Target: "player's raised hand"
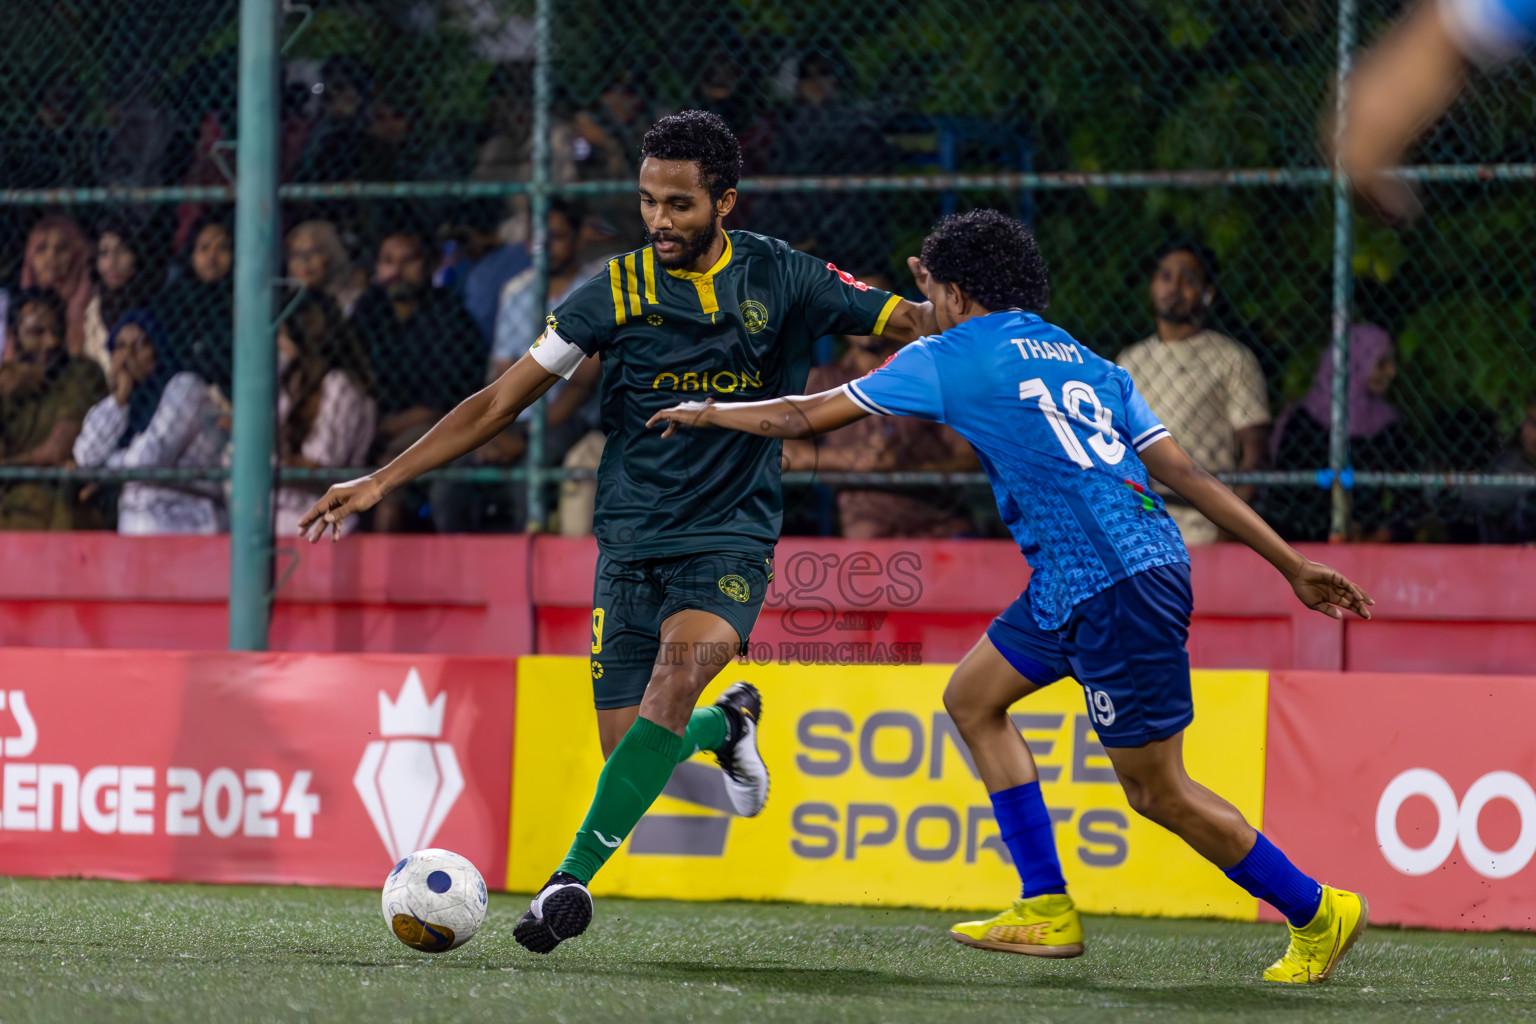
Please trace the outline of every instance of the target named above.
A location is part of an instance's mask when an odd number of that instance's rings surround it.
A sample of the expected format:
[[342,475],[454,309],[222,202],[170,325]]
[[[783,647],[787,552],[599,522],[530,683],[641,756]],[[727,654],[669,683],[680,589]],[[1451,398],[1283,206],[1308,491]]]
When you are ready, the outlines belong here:
[[930,272],[922,262],[920,257],[912,256],[907,258],[907,264],[918,289],[926,298],[930,298],[929,289],[931,278]]
[[340,540],[341,523],[347,516],[363,512],[377,504],[384,496],[382,486],[370,475],[358,479],[333,485],[325,493],[302,517],[298,526],[298,534],[315,544],[329,528],[333,541]]
[[646,427],[650,428],[663,423],[667,424],[661,436],[668,439],[681,427],[694,427],[706,425],[704,421],[708,411],[715,404],[713,398],[702,401],[685,402],[654,414],[646,423]]
[[1331,567],[1316,562],[1306,561],[1286,576],[1297,596],[1307,607],[1335,619],[1343,619],[1342,610],[1348,610],[1363,619],[1371,619],[1370,607],[1376,603],[1359,586]]

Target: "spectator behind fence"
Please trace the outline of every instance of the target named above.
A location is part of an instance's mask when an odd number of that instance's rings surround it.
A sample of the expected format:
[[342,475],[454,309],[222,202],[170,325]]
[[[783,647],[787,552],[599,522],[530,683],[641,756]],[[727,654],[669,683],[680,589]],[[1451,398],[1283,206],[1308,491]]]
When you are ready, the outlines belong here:
[[[549,280],[545,303],[538,302],[536,272],[531,267],[503,287],[497,314],[489,377],[496,379],[527,352],[542,332],[541,311],[557,307],[573,289],[600,272],[602,262],[579,263],[579,240],[582,236],[583,210],[556,198],[551,205],[548,223]],[[598,358],[590,356],[581,363],[568,381],[558,381],[543,400],[546,419],[542,464],[596,470],[606,439],[598,428],[599,412],[597,389],[602,375]],[[590,534],[595,480],[563,482],[558,514],[560,532],[568,537]],[[519,417],[519,423],[482,449],[482,462],[511,463],[523,458],[525,446],[523,427],[533,414],[530,408]]]
[[[1348,403],[1350,463],[1356,470],[1405,471],[1418,468],[1416,448],[1400,412],[1385,398],[1397,373],[1392,339],[1385,330],[1375,324],[1355,324],[1349,333]],[[1329,466],[1329,440],[1332,415],[1332,352],[1325,349],[1320,357],[1311,388],[1301,400],[1288,406],[1276,425],[1272,448],[1277,468],[1313,470]],[[1421,506],[1407,492],[1357,486],[1351,493],[1352,520],[1348,536],[1353,540],[1380,541],[1410,539]],[[1306,488],[1288,494],[1284,505],[1270,514],[1279,533],[1293,540],[1321,541],[1328,539],[1331,513],[1331,492],[1320,488]]]
[[[277,341],[279,383],[277,416],[280,461],[283,466],[299,468],[342,468],[363,466],[374,437],[378,407],[369,393],[373,384],[371,371],[355,332],[329,296],[310,293],[279,326]],[[279,486],[275,494],[274,535],[291,538],[297,531],[298,520],[328,484],[319,481],[313,485],[290,483]]]
[[204,219],[192,234],[180,276],[169,284],[153,299],[152,308],[186,367],[218,391],[213,400],[226,406],[232,394],[233,348],[233,289],[231,280],[233,239],[227,224],[219,219]]
[[[486,353],[473,320],[453,295],[430,287],[431,270],[426,239],[418,232],[400,229],[388,235],[379,246],[373,284],[359,302],[353,318],[376,380],[379,422],[374,449],[377,463],[390,460],[421,437],[441,416],[482,385]],[[383,533],[405,530],[407,506],[423,495],[409,488],[393,494],[378,506],[373,527]],[[433,487],[432,513],[439,532],[451,532],[460,524],[454,517],[469,498],[461,487]]]
[[[70,354],[64,338],[65,308],[56,292],[31,287],[11,296],[7,326],[13,341],[9,359],[0,364],[0,466],[57,467],[67,465],[87,411],[107,390],[100,368],[88,359]],[[0,530],[62,530],[89,524],[75,500],[79,485],[52,481],[21,481],[4,486],[0,493]]]
[[[61,71],[41,83],[31,118],[19,117],[20,126],[0,148],[0,163],[6,187],[20,188],[92,187],[99,181],[98,130],[89,111],[83,109],[83,90],[71,72]],[[17,104],[14,92],[6,114],[14,116],[25,101]]]
[[354,268],[349,254],[334,224],[323,220],[310,220],[297,225],[289,234],[286,240],[288,277],[313,294],[325,294],[334,302],[343,317],[351,316],[366,286],[366,273]]
[[[1482,519],[1483,540],[1494,543],[1536,543],[1536,488],[1518,488],[1483,486],[1472,486],[1463,491],[1464,500]],[[1487,468],[1488,473],[1528,475],[1536,474],[1536,395],[1531,395],[1515,437]]]
[[[485,139],[479,146],[472,175],[475,181],[527,181],[531,179],[532,64],[523,62],[497,66],[486,85]],[[496,244],[466,273],[462,300],[489,345],[492,339],[500,295],[505,284],[530,266],[528,197],[519,193],[485,208],[496,221]],[[573,181],[570,126],[566,121],[558,121],[550,127],[551,180],[558,183]]]
[[[884,134],[874,107],[853,97],[854,75],[844,56],[837,52],[811,52],[798,60],[795,100],[774,131],[776,157],[768,165],[768,173],[786,175],[884,175],[894,170],[895,154]],[[762,196],[754,206],[751,229],[789,241],[792,247],[849,265],[876,266],[890,257],[891,204],[888,195],[878,192],[839,192],[819,191],[774,193]]]
[[[601,268],[601,263],[578,265],[577,253],[583,218],[582,210],[557,198],[552,200],[548,221],[549,276],[546,303],[538,302],[536,269],[530,267],[503,288],[497,312],[489,378],[496,379],[525,354],[542,333],[541,310],[556,308],[574,288],[592,278]],[[546,463],[558,464],[574,443],[597,426],[597,412],[593,400],[601,374],[597,357],[587,357],[567,381],[557,381],[544,400],[546,412],[545,455]],[[533,414],[528,409],[518,418],[524,422]]]
[[[1156,334],[1123,350],[1115,361],[1127,370],[1151,409],[1190,456],[1211,473],[1262,469],[1268,462],[1270,417],[1265,379],[1254,354],[1238,342],[1205,326],[1217,288],[1216,259],[1204,246],[1191,242],[1170,242],[1158,250],[1156,267],[1149,289],[1156,317]],[[1223,539],[1215,526],[1166,488],[1156,485],[1188,546],[1207,544]],[[1250,486],[1234,487],[1239,496],[1251,502],[1256,490]]]
[[[477,152],[472,178],[481,182],[530,181],[532,176],[532,120],[533,114],[532,63],[520,62],[497,66],[487,82],[484,139]],[[471,273],[465,289],[465,301],[489,341],[492,332],[498,298],[503,285],[528,265],[527,245],[530,233],[528,195],[508,195],[499,210],[497,232],[502,246],[487,256]],[[550,179],[554,184],[576,181],[575,138],[569,117],[551,111],[549,134]]]
[[[963,472],[981,468],[965,439],[946,426],[918,419],[887,416],[866,418],[812,441],[785,441],[785,468],[792,471],[861,472],[894,470]],[[973,532],[973,526],[960,506],[961,490],[949,490],[952,500],[946,502],[940,489],[894,491],[868,487],[840,488],[836,497],[842,536],[857,539],[888,538],[946,538]],[[899,347],[881,336],[852,336],[845,353],[836,363],[812,368],[804,393],[811,394],[832,390],[868,374],[889,359]],[[890,291],[894,284],[882,275],[862,275],[862,283]]]
[[[206,381],[185,368],[155,315],[138,309],[119,319],[109,338],[111,393],[91,407],[72,449],[75,462],[82,467],[141,468],[204,468],[218,466],[228,437]],[[228,529],[221,489],[216,483],[188,480],[162,484],[134,481],[124,482],[117,504],[117,530],[122,535],[215,534]],[[90,498],[99,488],[93,484],[83,489],[81,497]]]
[[321,111],[312,128],[293,174],[294,181],[315,182],[355,180],[358,176],[365,135],[367,104],[374,75],[371,67],[357,58],[345,54],[328,58],[321,68],[318,89],[321,101]]
[[59,295],[65,311],[64,332],[66,348],[70,355],[79,355],[84,351],[86,310],[95,291],[91,275],[91,247],[74,220],[61,214],[50,214],[38,221],[29,232],[20,279],[20,287],[50,290]]
[[[633,180],[638,171],[640,144],[655,118],[649,101],[652,91],[643,68],[616,68],[599,92],[599,103],[577,113],[572,120],[572,150],[575,176],[581,180]],[[588,207],[584,237],[590,244],[578,249],[578,259],[591,259],[598,251],[630,250],[644,236],[645,226],[632,192],[595,197]]]
[[[186,186],[229,186],[229,177],[224,168],[232,166],[231,151],[227,149],[235,130],[236,108],[236,52],[231,48],[209,56],[194,59],[172,86],[172,95],[186,98],[176,107],[178,116],[185,118],[180,127],[178,149],[185,149],[185,157],[178,156],[176,163],[184,167],[181,183]],[[178,250],[193,244],[199,227],[218,212],[218,207],[195,201],[180,203],[176,211],[176,228],[173,245]]]
[[105,85],[107,97],[105,125],[100,147],[100,184],[109,187],[152,187],[169,183],[171,152],[175,131],[174,116],[169,104],[155,101],[161,85],[160,69],[146,64],[124,63],[109,71]]
[[101,366],[110,384],[114,374],[108,343],[109,332],[129,311],[146,308],[154,291],[159,285],[159,271],[135,230],[126,220],[108,218],[98,227],[95,257],[95,267],[98,285],[85,309],[83,353]]

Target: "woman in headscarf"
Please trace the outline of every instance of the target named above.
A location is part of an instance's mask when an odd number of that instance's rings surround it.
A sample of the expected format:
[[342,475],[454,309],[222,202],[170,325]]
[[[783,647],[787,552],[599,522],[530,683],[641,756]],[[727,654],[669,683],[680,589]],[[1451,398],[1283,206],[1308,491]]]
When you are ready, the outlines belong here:
[[[1350,465],[1357,470],[1401,471],[1417,467],[1417,450],[1399,410],[1386,397],[1398,372],[1392,336],[1376,324],[1362,323],[1351,327],[1347,382]],[[1332,399],[1333,369],[1331,351],[1323,352],[1306,396],[1286,408],[1278,420],[1270,442],[1275,465],[1282,469],[1316,469],[1328,466]],[[1379,488],[1356,488],[1352,496],[1351,539],[1380,541],[1405,538],[1411,514],[1404,501],[1393,502],[1393,493]],[[1284,491],[1284,505],[1270,514],[1281,534],[1296,540],[1327,540],[1332,500],[1325,489]]]
[[[72,451],[77,465],[122,468],[161,467],[211,467],[219,464],[226,439],[207,385],[199,376],[185,369],[155,315],[146,310],[135,310],[118,320],[109,338],[111,393],[91,408]],[[118,532],[125,535],[214,534],[226,529],[223,505],[217,484],[193,482],[165,484],[131,481],[124,484],[118,504]]]
[[327,220],[309,220],[300,224],[289,233],[287,240],[287,271],[289,276],[310,292],[327,294],[335,303],[343,317],[350,317],[367,284],[366,274],[359,276],[354,269],[348,252],[335,226]]
[[64,335],[66,351],[71,355],[80,355],[84,351],[86,309],[94,292],[91,270],[91,251],[89,243],[74,220],[62,214],[49,214],[38,221],[28,235],[20,281],[21,287],[46,289],[58,294],[65,307]]
[[[374,436],[378,406],[370,394],[374,383],[368,361],[351,325],[344,321],[335,303],[326,294],[308,294],[280,326],[277,334],[278,374],[278,453],[282,466],[300,468],[338,468],[363,466]],[[299,519],[327,485],[321,482],[311,486],[285,484],[276,489],[273,525],[276,536],[294,536]]]
[[86,307],[84,354],[96,361],[110,378],[112,374],[111,356],[108,350],[108,337],[113,326],[132,310],[146,307],[157,282],[157,270],[137,233],[126,220],[107,218],[98,228],[95,255],[95,268],[98,286]]
[[233,336],[232,232],[226,220],[210,217],[199,221],[183,256],[183,274],[157,294],[151,307],[165,328],[168,340],[181,356],[187,368],[221,393],[215,399],[227,403],[232,390]]

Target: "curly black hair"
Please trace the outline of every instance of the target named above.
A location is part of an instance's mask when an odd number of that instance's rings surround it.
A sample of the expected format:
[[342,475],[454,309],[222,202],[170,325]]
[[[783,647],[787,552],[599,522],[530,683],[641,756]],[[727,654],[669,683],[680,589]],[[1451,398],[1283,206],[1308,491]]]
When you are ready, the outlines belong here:
[[701,110],[685,110],[658,120],[644,136],[641,149],[642,158],[690,161],[699,164],[699,181],[714,201],[718,201],[727,191],[736,188],[741,172],[741,155],[739,143],[727,123],[716,114]]
[[936,282],[956,284],[978,303],[989,311],[1017,308],[1033,312],[1045,311],[1049,302],[1049,273],[1031,230],[1020,221],[996,210],[981,209],[945,216],[925,238],[921,251],[922,261]]

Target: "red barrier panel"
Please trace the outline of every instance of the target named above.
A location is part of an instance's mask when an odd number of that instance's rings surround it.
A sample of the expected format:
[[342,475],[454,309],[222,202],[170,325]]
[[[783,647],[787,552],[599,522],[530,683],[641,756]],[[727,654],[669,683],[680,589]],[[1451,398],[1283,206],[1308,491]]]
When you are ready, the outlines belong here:
[[[1195,666],[1214,668],[1520,673],[1536,663],[1536,548],[1340,545],[1306,549],[1359,579],[1378,598],[1375,621],[1336,623],[1301,607],[1279,576],[1245,547],[1221,544],[1192,552],[1195,606],[1189,646]],[[430,651],[473,654],[582,653],[588,650],[594,542],[589,538],[355,536],[336,546],[280,544],[272,642],[277,650]],[[1002,541],[869,541],[787,538],[777,548],[777,576],[753,639],[777,656],[782,645],[865,643],[864,654],[888,653],[894,644],[918,644],[926,663],[956,661],[1027,581],[1028,571],[1013,544]],[[227,543],[224,538],[123,538],[101,533],[0,535],[0,645],[218,649],[226,642]]]
[[464,854],[493,882],[505,876],[516,663],[507,659],[382,656],[266,655],[12,650],[0,654],[0,874],[221,882],[378,886],[394,861],[413,850],[438,845]]
[[[532,617],[528,594],[530,537],[522,535],[461,537],[360,535],[336,545],[281,541],[275,555],[276,597],[270,643],[275,650],[365,652],[433,652],[516,656],[532,651]],[[127,648],[132,649],[222,649],[227,645],[228,543],[226,537],[123,538],[111,533],[0,533],[0,646]]]
[[[1378,601],[1372,622],[1336,622],[1301,606],[1278,573],[1246,547],[1226,543],[1191,552],[1195,608],[1188,642],[1194,666],[1208,668],[1490,672],[1520,672],[1536,664],[1536,586],[1536,548],[1400,546],[1303,546],[1309,557],[1327,561],[1359,580]],[[1015,545],[1000,541],[856,541],[787,537],[777,547],[774,580],[752,640],[772,647],[813,643],[920,644],[924,662],[957,662],[1028,580],[1028,570]],[[588,650],[592,571],[597,552],[592,540],[540,537],[535,539],[533,561],[536,642],[540,653],[581,654]]]
[[[1282,672],[1271,675],[1263,829],[1304,869],[1330,884],[1363,892],[1369,900],[1375,921],[1444,929],[1531,929],[1536,926],[1536,795],[1536,732],[1536,678]],[[1279,917],[1261,904],[1261,916]]]

